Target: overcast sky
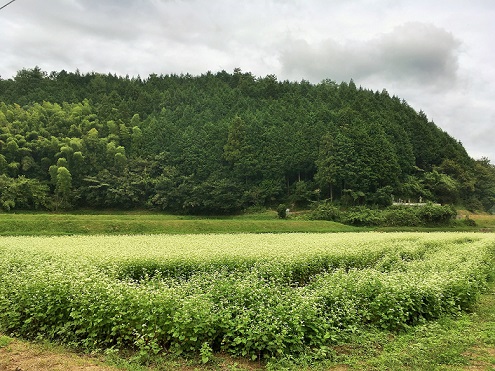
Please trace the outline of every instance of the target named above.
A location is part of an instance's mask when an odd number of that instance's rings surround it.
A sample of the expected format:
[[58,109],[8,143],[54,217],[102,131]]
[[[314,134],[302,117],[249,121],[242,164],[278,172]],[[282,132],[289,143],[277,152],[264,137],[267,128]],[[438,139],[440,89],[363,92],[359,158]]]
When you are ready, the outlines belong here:
[[[225,70],[231,73],[236,66],[257,76],[276,75],[279,80],[307,80],[316,84],[326,78],[337,82],[353,80],[358,86],[379,91],[383,89],[405,100],[417,111],[422,110],[440,127],[462,143],[473,158],[487,157],[495,164],[495,86],[495,0],[253,0],[247,1],[227,0],[17,0],[0,11],[0,76],[5,79],[13,77],[19,69],[38,66],[47,72],[65,70],[69,71],[96,72],[146,77],[150,74],[188,73],[195,74]],[[1,6],[9,0],[0,0]]]

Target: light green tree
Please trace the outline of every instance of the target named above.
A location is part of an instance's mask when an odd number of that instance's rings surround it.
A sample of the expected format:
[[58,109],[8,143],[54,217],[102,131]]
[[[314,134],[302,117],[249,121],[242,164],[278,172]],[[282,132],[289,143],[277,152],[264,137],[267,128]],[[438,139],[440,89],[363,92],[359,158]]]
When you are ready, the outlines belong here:
[[57,168],[56,185],[55,192],[56,204],[56,208],[66,209],[70,207],[71,205],[72,181],[72,177],[69,171],[66,167],[61,166]]

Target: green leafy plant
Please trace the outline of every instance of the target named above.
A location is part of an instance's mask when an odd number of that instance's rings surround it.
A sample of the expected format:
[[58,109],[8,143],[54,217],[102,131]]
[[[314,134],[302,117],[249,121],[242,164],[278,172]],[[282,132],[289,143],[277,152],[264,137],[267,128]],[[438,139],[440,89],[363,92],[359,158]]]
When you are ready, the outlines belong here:
[[277,214],[280,219],[285,219],[288,217],[287,210],[287,205],[283,204],[279,204],[277,208]]
[[107,349],[132,352],[140,363],[150,363],[157,354],[200,357],[203,363],[211,362],[216,351],[262,361],[269,361],[312,354],[318,358],[332,346],[344,343],[358,334],[373,329],[398,333],[446,315],[455,315],[471,309],[492,276],[494,236],[490,234],[448,233],[349,233],[345,234],[277,234],[154,236],[78,236],[51,238],[3,237],[0,246],[0,332],[31,339],[44,339],[74,345],[88,351]]

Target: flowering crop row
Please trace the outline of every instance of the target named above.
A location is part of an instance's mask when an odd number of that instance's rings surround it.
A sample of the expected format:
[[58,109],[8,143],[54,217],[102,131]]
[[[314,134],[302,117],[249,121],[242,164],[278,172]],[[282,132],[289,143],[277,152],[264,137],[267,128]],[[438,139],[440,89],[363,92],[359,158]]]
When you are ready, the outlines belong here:
[[346,339],[350,333],[373,327],[397,331],[419,323],[470,308],[490,277],[495,249],[495,236],[486,234],[435,233],[429,234],[403,233],[399,234],[362,233],[358,234],[293,234],[174,236],[0,237],[0,331],[28,338],[43,338],[73,344],[91,350],[106,348],[134,349],[140,353],[219,351],[255,358],[297,354],[311,349],[317,351]]

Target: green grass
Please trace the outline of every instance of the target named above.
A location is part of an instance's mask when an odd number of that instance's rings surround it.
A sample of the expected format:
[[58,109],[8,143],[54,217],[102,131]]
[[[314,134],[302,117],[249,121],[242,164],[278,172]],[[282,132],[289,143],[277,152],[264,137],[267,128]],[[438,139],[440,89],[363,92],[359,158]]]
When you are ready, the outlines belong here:
[[0,335],[0,348],[3,347],[4,347],[11,343],[13,340],[12,338],[2,335]]
[[62,235],[81,234],[85,235],[104,234],[187,234],[210,233],[260,233],[315,232],[347,232],[359,230],[357,228],[327,221],[310,221],[295,219],[282,220],[277,218],[275,213],[250,214],[231,217],[200,217],[168,215],[164,214],[136,213],[131,212],[115,214],[100,213],[96,214],[64,214],[46,213],[0,214],[0,235]]
[[206,217],[164,214],[145,211],[97,211],[82,210],[70,213],[0,213],[0,235],[68,235],[79,234],[83,235],[108,234],[114,235],[131,234],[192,234],[215,233],[288,233],[293,232],[326,233],[369,231],[393,232],[397,231],[418,232],[447,231],[495,232],[495,216],[491,215],[470,216],[478,225],[470,227],[460,222],[454,223],[450,226],[429,228],[423,227],[354,227],[328,221],[310,221],[297,216],[286,219],[278,219],[275,211],[249,213],[233,216],[210,216]]
[[[467,226],[462,219],[457,220],[449,226],[435,227],[355,227],[328,221],[304,220],[304,212],[297,213],[286,219],[279,219],[276,212],[271,210],[247,213],[233,216],[201,216],[165,214],[142,210],[130,211],[102,210],[87,210],[83,209],[65,213],[38,213],[34,212],[0,213],[0,236],[51,236],[80,234],[84,235],[101,234],[121,235],[126,234],[189,234],[212,233],[289,233],[294,232],[327,233],[369,231],[390,232],[427,232],[440,231],[451,232],[455,231],[472,232],[495,232],[495,215],[469,215],[476,222],[476,226]],[[461,217],[468,213],[460,210]]]

